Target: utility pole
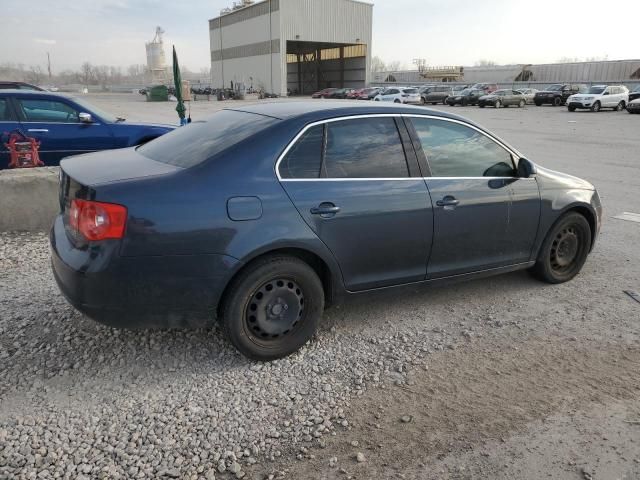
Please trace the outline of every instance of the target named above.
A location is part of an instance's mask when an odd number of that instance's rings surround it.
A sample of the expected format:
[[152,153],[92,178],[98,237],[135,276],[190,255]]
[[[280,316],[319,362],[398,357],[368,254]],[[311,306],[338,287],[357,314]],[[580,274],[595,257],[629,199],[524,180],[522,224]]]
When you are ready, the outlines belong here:
[[50,79],[51,81],[52,74],[51,69],[51,65],[50,56],[49,52],[47,52],[48,70],[49,81]]

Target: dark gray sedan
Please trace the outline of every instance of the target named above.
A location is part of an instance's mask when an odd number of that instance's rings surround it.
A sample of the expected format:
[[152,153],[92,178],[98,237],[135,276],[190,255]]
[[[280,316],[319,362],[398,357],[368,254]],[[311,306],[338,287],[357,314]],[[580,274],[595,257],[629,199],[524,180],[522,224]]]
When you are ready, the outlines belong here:
[[523,108],[526,104],[526,97],[519,91],[508,89],[503,89],[501,90],[497,90],[490,94],[480,97],[478,101],[479,108],[483,108],[486,106],[492,106],[496,108],[507,107],[514,105]]
[[77,309],[108,325],[130,328],[173,327],[205,327],[219,321],[225,334],[240,352],[253,359],[270,360],[294,353],[313,336],[326,306],[366,292],[409,285],[430,285],[526,269],[547,283],[567,282],[580,272],[600,230],[602,209],[596,189],[587,181],[540,167],[490,132],[464,118],[423,108],[359,102],[330,101],[271,103],[227,109],[138,147],[68,158],[61,163],[60,211],[50,235],[54,275],[63,293]]

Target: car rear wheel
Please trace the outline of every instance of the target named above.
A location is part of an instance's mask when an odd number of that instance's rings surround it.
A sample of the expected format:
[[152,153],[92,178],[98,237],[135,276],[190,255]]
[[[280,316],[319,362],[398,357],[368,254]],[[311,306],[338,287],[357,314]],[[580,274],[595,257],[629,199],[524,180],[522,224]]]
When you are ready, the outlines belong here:
[[536,102],[538,101],[534,102],[537,107],[542,106],[542,103],[540,102]]
[[445,105],[447,104],[447,98],[445,98],[444,100],[443,98],[442,104]]
[[560,97],[555,97],[553,101],[553,106],[561,106],[562,104],[562,98]]
[[422,97],[421,98],[420,103],[423,105],[427,104],[426,103],[425,99]]
[[520,103],[519,101],[518,106],[519,108],[523,108],[524,107],[526,103],[525,100],[520,100]]
[[621,111],[625,109],[625,105],[626,106],[624,101],[620,101],[618,105],[616,106],[615,110],[617,111]]
[[224,301],[221,320],[223,330],[230,341],[242,354],[251,359],[261,361],[269,361],[284,357],[296,351],[309,341],[315,332],[324,308],[324,292],[322,284],[314,270],[299,258],[285,256],[271,256],[257,261],[240,274],[232,283]]
[[536,264],[532,269],[532,273],[538,278],[543,281],[554,284],[566,282],[575,277],[581,270],[588,256],[591,244],[591,229],[585,217],[579,213],[571,212],[559,219],[549,232],[542,245]]
[[398,99],[397,99],[393,101],[395,102],[393,103],[403,103]]
[[597,101],[592,105],[591,110],[593,112],[599,112],[601,108],[601,105],[599,101]]
[[496,109],[498,109],[502,107],[502,103],[499,99],[498,101],[496,101],[494,105]]
[[573,112],[575,112],[576,108],[577,107],[568,106],[567,109],[568,107],[568,111]]

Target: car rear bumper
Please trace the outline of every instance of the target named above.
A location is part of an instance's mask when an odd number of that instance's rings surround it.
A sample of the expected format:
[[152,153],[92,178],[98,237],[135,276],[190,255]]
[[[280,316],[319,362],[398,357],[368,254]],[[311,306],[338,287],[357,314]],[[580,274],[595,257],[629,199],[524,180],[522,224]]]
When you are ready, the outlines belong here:
[[58,216],[50,233],[51,259],[54,277],[62,293],[75,308],[94,320],[113,327],[134,329],[149,328],[198,328],[212,323],[216,317],[217,307],[226,284],[240,265],[240,261],[225,255],[123,257],[119,256],[119,241],[107,241],[81,249],[75,248],[69,240],[63,226],[61,217]]
[[534,99],[534,103],[550,104],[554,104],[555,99],[560,97],[535,97]]

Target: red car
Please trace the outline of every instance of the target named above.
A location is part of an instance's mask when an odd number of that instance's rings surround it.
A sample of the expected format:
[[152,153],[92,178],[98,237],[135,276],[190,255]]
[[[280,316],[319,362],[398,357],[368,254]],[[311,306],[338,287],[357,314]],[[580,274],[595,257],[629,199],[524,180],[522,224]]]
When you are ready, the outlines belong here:
[[316,99],[319,98],[329,98],[329,97],[334,91],[339,90],[336,88],[327,88],[325,89],[320,91],[313,94],[312,93],[312,98]]
[[346,98],[349,99],[358,99],[365,89],[363,88],[359,89],[357,89],[353,90],[346,95]]

